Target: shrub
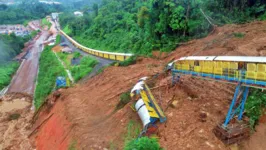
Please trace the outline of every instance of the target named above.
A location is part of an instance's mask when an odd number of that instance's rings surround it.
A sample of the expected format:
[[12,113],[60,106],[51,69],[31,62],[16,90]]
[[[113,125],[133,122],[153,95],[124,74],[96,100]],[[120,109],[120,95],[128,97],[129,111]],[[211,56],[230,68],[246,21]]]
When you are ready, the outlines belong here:
[[130,92],[126,92],[120,95],[120,99],[119,103],[118,103],[116,108],[119,109],[123,108],[124,106],[130,102],[131,98],[130,96]]
[[11,80],[11,76],[15,73],[19,66],[19,63],[15,62],[7,62],[9,63],[1,64],[0,65],[0,90],[9,84]]
[[68,148],[68,150],[76,150],[77,148],[76,149],[77,145],[77,141],[72,141]]
[[20,118],[20,114],[16,113],[10,115],[9,116],[8,120],[11,121],[12,120],[16,120]]
[[259,119],[263,113],[263,108],[266,108],[266,94],[257,89],[251,89],[250,93],[245,105],[245,110],[246,114],[249,118],[249,123],[252,129],[253,128],[254,128],[256,124],[257,124]]
[[157,140],[153,138],[143,137],[142,138],[136,139],[134,139],[128,142],[124,148],[124,150],[162,150],[162,149],[159,144]]
[[140,133],[141,131],[141,125],[136,122],[132,120],[130,120],[127,126],[127,133],[125,137],[125,143],[124,150],[162,150],[162,148],[160,148],[160,146],[157,140],[153,138],[143,137],[136,139]]
[[127,66],[131,65],[136,64],[136,62],[137,56],[131,56],[131,57],[121,62],[119,62],[119,66]]
[[233,33],[236,38],[242,38],[246,35],[244,33]]
[[50,28],[52,24],[45,18],[44,17],[41,21],[42,26],[48,26],[48,28]]
[[61,36],[59,34],[58,36],[57,34],[56,39],[55,45],[59,44],[61,40]]
[[72,32],[68,25],[66,25],[63,29],[63,31],[67,34],[71,34]]
[[259,20],[263,21],[266,20],[266,11],[264,14],[259,17]]

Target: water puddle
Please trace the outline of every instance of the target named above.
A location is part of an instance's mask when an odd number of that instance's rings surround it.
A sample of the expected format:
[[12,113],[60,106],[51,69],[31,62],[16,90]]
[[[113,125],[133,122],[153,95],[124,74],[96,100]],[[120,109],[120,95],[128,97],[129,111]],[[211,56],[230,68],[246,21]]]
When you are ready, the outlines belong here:
[[25,108],[31,105],[30,104],[30,103],[24,100],[18,99],[10,101],[0,101],[0,112],[3,113],[9,112],[13,110],[17,110]]

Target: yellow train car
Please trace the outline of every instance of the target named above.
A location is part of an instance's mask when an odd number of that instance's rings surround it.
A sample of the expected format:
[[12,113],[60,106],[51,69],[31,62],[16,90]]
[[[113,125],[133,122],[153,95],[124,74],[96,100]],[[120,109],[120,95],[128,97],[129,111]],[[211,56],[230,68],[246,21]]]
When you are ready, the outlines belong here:
[[211,77],[217,79],[223,79],[231,81],[242,82],[250,84],[257,84],[261,85],[266,86],[266,57],[241,56],[190,56],[188,57],[183,57],[175,61],[175,65],[174,70],[181,73],[196,75],[196,76]]
[[61,30],[60,29],[60,33],[68,39],[74,46],[83,51],[92,55],[93,55],[107,59],[109,59],[119,61],[123,61],[131,57],[132,55],[133,57],[133,54],[127,53],[119,53],[107,52],[98,50],[94,50],[86,47],[80,44],[74,40]]

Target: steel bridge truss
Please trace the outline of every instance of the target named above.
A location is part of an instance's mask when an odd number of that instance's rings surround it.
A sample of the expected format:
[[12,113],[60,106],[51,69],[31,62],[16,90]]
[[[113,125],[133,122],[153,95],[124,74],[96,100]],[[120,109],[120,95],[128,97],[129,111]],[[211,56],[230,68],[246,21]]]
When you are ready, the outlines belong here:
[[[237,87],[236,85],[234,96],[231,103],[227,114],[224,122],[222,125],[222,126],[225,130],[229,124],[231,120],[237,117],[237,120],[240,121],[242,120],[245,107],[245,104],[248,96],[249,90],[249,86],[245,85],[240,81],[238,82],[237,83]],[[184,71],[180,71],[178,70],[172,69],[172,84],[174,84],[178,83],[182,74],[190,74],[188,73],[184,73]],[[231,80],[227,80],[228,82],[232,82]],[[219,79],[217,80],[218,79],[214,80],[220,81]],[[205,77],[204,75],[203,77]],[[192,75],[193,77],[193,74]],[[235,85],[235,82],[234,83]]]

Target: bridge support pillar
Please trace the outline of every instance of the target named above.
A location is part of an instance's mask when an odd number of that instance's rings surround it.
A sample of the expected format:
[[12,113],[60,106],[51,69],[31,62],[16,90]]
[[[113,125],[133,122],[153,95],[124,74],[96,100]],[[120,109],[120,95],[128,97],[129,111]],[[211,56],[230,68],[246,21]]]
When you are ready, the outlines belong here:
[[[241,121],[243,117],[245,102],[246,102],[249,91],[249,87],[243,87],[239,82],[235,90],[234,96],[228,111],[227,115],[223,124],[222,125],[218,125],[213,131],[216,136],[226,144],[232,144],[240,141],[248,137],[250,133],[250,131],[249,127],[246,122],[242,121]],[[237,121],[231,121],[236,118],[237,116]]]
[[[243,116],[245,103],[249,92],[249,87],[243,87],[242,88],[241,83],[239,83],[236,88],[235,91],[233,99],[230,106],[225,120],[223,124],[223,127],[226,128],[232,119],[236,116],[238,116],[238,120],[241,121]],[[240,102],[238,99],[240,99],[241,98]]]

